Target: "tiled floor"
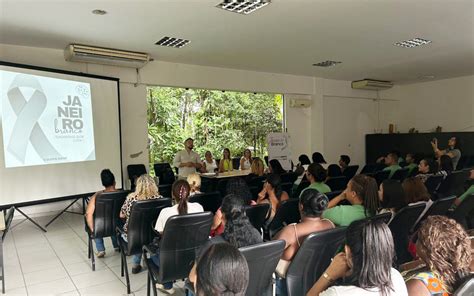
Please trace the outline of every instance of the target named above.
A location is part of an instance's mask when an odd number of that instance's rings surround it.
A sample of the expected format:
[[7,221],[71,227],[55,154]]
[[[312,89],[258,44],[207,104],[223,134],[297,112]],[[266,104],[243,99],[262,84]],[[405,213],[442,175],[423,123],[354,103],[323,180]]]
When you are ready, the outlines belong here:
[[[84,230],[84,216],[66,213],[47,228],[48,232],[44,233],[28,221],[19,224],[20,220],[13,220],[11,232],[8,233],[4,243],[4,252],[6,295],[127,295],[126,291],[125,278],[120,276],[120,254],[112,249],[110,239],[105,239],[107,253],[105,257],[96,260],[96,272],[91,270],[90,261],[87,257],[87,236]],[[132,295],[146,295],[146,288],[147,270],[135,275],[130,273]],[[184,295],[183,283],[179,282],[174,285],[176,291],[175,295]],[[42,217],[34,219],[41,225],[46,224],[52,217]],[[129,259],[129,269],[131,272],[130,258]]]

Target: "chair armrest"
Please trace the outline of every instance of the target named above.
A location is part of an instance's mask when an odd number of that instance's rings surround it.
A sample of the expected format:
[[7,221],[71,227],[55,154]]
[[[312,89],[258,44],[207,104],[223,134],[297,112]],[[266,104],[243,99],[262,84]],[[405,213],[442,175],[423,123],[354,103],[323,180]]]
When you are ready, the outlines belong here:
[[119,236],[127,233],[120,227],[116,227],[116,232],[118,235]]

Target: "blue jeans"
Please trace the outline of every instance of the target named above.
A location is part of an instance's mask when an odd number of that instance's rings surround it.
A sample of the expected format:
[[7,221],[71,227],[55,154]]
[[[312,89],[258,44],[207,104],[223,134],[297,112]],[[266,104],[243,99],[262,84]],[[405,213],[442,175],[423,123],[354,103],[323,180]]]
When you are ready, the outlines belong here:
[[[132,255],[132,266],[134,266],[141,265],[141,261],[142,255],[140,252],[140,254]],[[127,237],[125,234],[122,234],[122,238],[126,241],[124,242],[128,242]]]
[[[98,238],[94,239],[96,246],[96,248],[98,252],[105,251],[105,247],[103,238]],[[116,236],[111,236],[112,244],[114,249],[118,248],[118,244]]]
[[[154,264],[159,267],[160,264],[159,259],[159,249],[158,252],[154,255],[150,257]],[[172,288],[173,286],[173,282],[165,282],[167,283],[163,283],[164,288],[168,290]]]
[[275,294],[278,296],[287,296],[287,290],[286,279],[282,278],[281,278],[277,276],[276,279],[275,283],[276,289]]

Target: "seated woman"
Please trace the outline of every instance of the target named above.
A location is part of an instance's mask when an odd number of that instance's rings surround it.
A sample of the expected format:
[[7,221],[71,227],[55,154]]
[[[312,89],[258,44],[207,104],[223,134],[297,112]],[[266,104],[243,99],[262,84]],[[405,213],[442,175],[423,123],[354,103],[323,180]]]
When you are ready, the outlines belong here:
[[439,169],[439,170],[438,174],[443,175],[445,179],[454,169],[453,167],[453,163],[452,158],[445,154],[443,156],[442,154],[438,161]]
[[455,221],[443,216],[429,216],[422,224],[418,231],[417,254],[426,266],[422,271],[415,271],[414,275],[408,276],[407,285],[409,295],[418,296],[443,295],[451,295],[465,279],[469,276],[470,272],[471,256],[471,242],[468,235],[460,225]]
[[249,149],[245,149],[244,152],[244,154],[240,160],[240,170],[250,170],[252,162],[252,159],[251,152]]
[[236,247],[226,243],[221,243],[209,247],[198,262],[195,274],[190,279],[194,284],[194,289],[197,296],[219,296],[223,295],[232,296],[244,296],[249,282],[249,271],[246,259],[239,251]]
[[270,209],[269,216],[267,222],[271,222],[281,202],[289,199],[288,193],[282,190],[281,183],[281,177],[277,174],[269,174],[267,178],[262,190],[258,195],[257,204],[267,203],[270,204]]
[[454,201],[454,207],[456,207],[460,205],[462,201],[468,197],[474,194],[474,183],[473,185],[474,179],[474,169],[471,169],[469,179],[471,184],[469,188],[459,197]]
[[295,172],[298,176],[296,180],[295,180],[293,184],[292,190],[293,194],[298,188],[302,180],[306,178],[306,172],[311,162],[308,156],[304,154],[303,154],[299,156],[298,160],[299,162],[296,167]]
[[320,152],[314,152],[312,155],[312,159],[313,163],[319,164],[325,167],[327,163],[326,162],[323,156]]
[[230,151],[228,148],[224,148],[223,153],[223,157],[220,161],[219,166],[219,172],[221,173],[231,171],[233,170],[233,166],[231,156]]
[[192,196],[196,194],[200,194],[201,180],[201,179],[200,175],[196,173],[193,173],[189,175],[188,174],[187,181],[190,187],[190,195],[188,196]]
[[286,173],[286,172],[283,168],[280,162],[276,159],[273,159],[269,161],[268,172],[271,174],[275,174],[280,175]]
[[249,179],[250,178],[257,176],[263,176],[265,170],[263,161],[259,158],[257,157],[253,159],[251,166],[251,171],[249,175]]
[[326,171],[321,165],[316,163],[312,163],[312,164],[308,166],[308,168],[306,172],[306,177],[307,179],[310,183],[310,185],[301,192],[300,196],[305,190],[310,189],[314,189],[321,193],[326,193],[331,192],[331,188],[323,182],[326,180],[327,176]]
[[433,203],[431,199],[427,189],[421,179],[416,177],[406,178],[402,183],[402,185],[405,195],[405,204],[409,206],[414,205],[420,204],[424,204],[425,208],[415,223],[415,226],[423,216],[428,210]]
[[[159,215],[155,226],[155,230],[162,234],[165,228],[167,220],[172,216],[189,214],[194,213],[204,212],[203,207],[198,203],[193,203],[187,202],[190,194],[190,187],[187,181],[181,179],[174,182],[172,186],[172,195],[175,202],[174,206],[162,209]],[[170,294],[174,294],[173,283],[171,282],[161,284],[157,284],[157,288],[165,293]],[[159,266],[159,252],[155,255],[151,256],[151,258],[156,265]]]
[[[392,267],[393,260],[395,255],[394,248],[394,244],[391,232],[387,225],[383,221],[371,220],[364,220],[354,222],[349,226],[346,232],[346,238],[345,251],[336,255],[327,269],[308,292],[306,296],[332,296],[341,295],[374,296],[378,295],[391,296],[403,296],[408,295],[407,290],[402,277],[398,271]],[[341,284],[330,286],[337,280],[341,280]]]
[[218,169],[215,159],[214,160],[212,154],[210,151],[206,151],[205,154],[205,159],[203,162],[203,164],[202,169],[204,173],[215,173]]
[[396,213],[402,208],[406,206],[405,201],[404,191],[402,185],[396,180],[391,179],[387,179],[380,184],[378,193],[380,204],[380,209],[378,210],[378,214],[389,212],[392,214],[390,221],[391,221]]
[[[143,175],[137,178],[136,183],[135,191],[129,194],[126,199],[121,209],[119,217],[126,220],[124,224],[123,229],[126,235],[128,231],[128,224],[131,212],[132,207],[137,201],[155,199],[163,197],[159,194],[158,189],[155,182],[151,176],[147,175]],[[140,272],[142,268],[141,263],[141,254],[137,255],[132,255],[132,273],[135,274]],[[125,235],[123,237],[126,242],[127,240],[127,236]]]
[[[367,218],[375,215],[379,207],[378,191],[377,184],[374,178],[363,175],[355,175],[349,182],[346,189],[341,194],[330,201],[328,205],[328,209],[324,211],[323,218],[329,219],[338,226],[347,226],[354,221]],[[347,200],[351,205],[338,205],[342,200]]]
[[327,178],[339,177],[342,176],[342,171],[338,164],[332,164],[328,166],[327,173]]
[[[252,198],[252,194],[246,182],[241,178],[232,178],[227,182],[226,189],[226,195],[234,195],[240,197],[244,201],[244,205],[256,205],[256,202]],[[224,221],[222,217],[222,212],[220,207],[214,216],[213,224],[211,228],[211,237],[222,234],[224,230],[224,225],[225,225]]]
[[438,167],[437,162],[430,158],[425,158],[420,161],[418,168],[419,172],[419,174],[415,177],[417,177],[421,179],[424,184],[428,178],[429,177],[437,173],[438,171]]
[[[277,274],[282,278],[286,278],[286,272],[291,261],[298,251],[302,243],[307,236],[312,233],[334,228],[336,226],[329,220],[320,218],[328,203],[328,198],[324,195],[313,189],[308,189],[302,193],[299,204],[299,209],[301,217],[300,223],[294,223],[286,226],[272,239],[277,240],[284,240],[286,243],[284,251],[276,270]],[[286,286],[285,288],[282,280],[277,285],[280,291],[279,291],[278,295],[286,295]]]

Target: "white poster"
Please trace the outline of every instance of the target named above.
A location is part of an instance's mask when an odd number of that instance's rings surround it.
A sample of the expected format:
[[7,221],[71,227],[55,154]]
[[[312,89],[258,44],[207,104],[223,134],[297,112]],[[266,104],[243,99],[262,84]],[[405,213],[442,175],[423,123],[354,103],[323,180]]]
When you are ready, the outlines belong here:
[[16,167],[95,160],[95,152],[93,122],[90,84],[87,83],[0,70],[0,94],[1,106],[0,110],[2,122],[5,166],[9,168]]
[[291,156],[290,141],[290,137],[288,133],[271,133],[267,135],[268,151],[269,160],[276,159],[281,163],[282,167],[286,170],[291,170]]

